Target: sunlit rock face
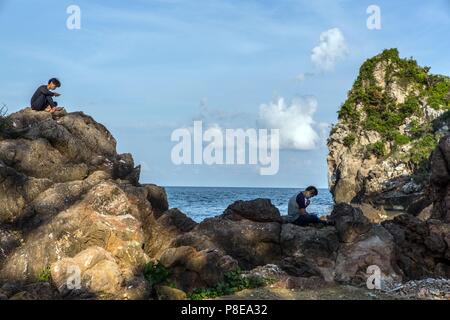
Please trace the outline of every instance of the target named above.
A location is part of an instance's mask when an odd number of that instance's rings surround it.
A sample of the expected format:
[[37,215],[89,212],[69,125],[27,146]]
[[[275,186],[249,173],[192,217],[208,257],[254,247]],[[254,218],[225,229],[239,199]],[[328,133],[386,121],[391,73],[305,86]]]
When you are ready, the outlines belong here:
[[339,112],[339,119],[332,129],[328,141],[329,154],[327,160],[328,166],[329,186],[336,202],[359,203],[369,203],[393,210],[406,211],[416,214],[431,203],[429,199],[429,156],[441,136],[448,132],[449,124],[446,110],[450,107],[450,81],[448,77],[430,74],[428,67],[420,67],[413,59],[400,59],[397,49],[390,49],[364,62],[357,78]]

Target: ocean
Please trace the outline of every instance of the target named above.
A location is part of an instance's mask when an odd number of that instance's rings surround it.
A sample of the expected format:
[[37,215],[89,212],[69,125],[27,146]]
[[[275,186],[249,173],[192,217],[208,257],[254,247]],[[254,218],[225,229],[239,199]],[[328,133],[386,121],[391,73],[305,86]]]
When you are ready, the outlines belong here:
[[[167,194],[170,208],[177,208],[189,216],[196,222],[200,222],[207,218],[219,215],[231,204],[238,200],[252,200],[258,198],[268,198],[279,210],[282,215],[287,215],[288,200],[297,192],[304,189],[288,188],[259,188],[237,187],[165,187]],[[331,212],[333,205],[332,196],[328,189],[318,189],[319,195],[311,199],[311,203],[308,207],[308,212],[320,215],[327,215]]]

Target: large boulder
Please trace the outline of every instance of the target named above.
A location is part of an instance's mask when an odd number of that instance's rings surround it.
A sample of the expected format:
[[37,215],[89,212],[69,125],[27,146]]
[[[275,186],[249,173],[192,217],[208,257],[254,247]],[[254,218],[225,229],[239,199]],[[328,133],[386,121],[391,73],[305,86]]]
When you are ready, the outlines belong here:
[[154,257],[155,259],[159,259],[165,250],[174,246],[173,241],[178,237],[192,230],[198,224],[183,213],[177,209],[171,209],[166,211],[153,223],[152,232],[150,236],[146,241],[145,250],[148,255]]
[[116,294],[120,289],[123,279],[121,275],[120,269],[113,256],[107,251],[100,247],[93,246],[79,253],[74,258],[64,258],[56,262],[51,265],[51,272],[52,280],[61,293],[74,289],[83,290],[99,293]]
[[335,205],[329,219],[334,222],[339,235],[340,242],[349,243],[354,242],[356,238],[363,234],[368,232],[371,229],[372,225],[368,218],[364,215],[361,209],[352,206],[345,203],[342,203]]
[[282,252],[280,244],[281,223],[275,222],[257,222],[245,219],[235,220],[230,220],[225,215],[213,218],[207,219],[201,223],[195,228],[195,232],[205,235],[219,248],[236,259],[242,268],[247,269],[266,264],[271,263],[280,259]]
[[386,221],[381,224],[392,234],[395,243],[396,253],[395,259],[397,264],[402,270],[406,279],[420,279],[425,277],[440,276],[450,276],[450,266],[448,262],[450,255],[449,245],[450,243],[450,224],[441,222],[440,220],[431,219],[423,221],[413,216],[406,214],[395,217],[392,221]]
[[225,209],[223,216],[231,220],[237,220],[246,219],[251,221],[260,222],[277,222],[281,223],[282,221],[279,210],[273,205],[269,199],[254,199],[256,200],[244,201],[237,201],[232,204]]
[[283,224],[280,239],[283,259],[281,265],[289,274],[302,277],[309,276],[319,276],[328,281],[333,281],[334,275],[335,262],[339,246],[339,241],[338,234],[335,228],[331,227],[317,228],[319,227],[302,227],[291,224]]
[[192,247],[186,246],[180,246],[167,249],[160,258],[160,263],[171,270],[170,280],[176,284],[176,286],[184,291],[189,292],[197,288],[205,288],[213,286],[223,279],[224,275],[228,272],[235,270],[238,266],[237,262],[231,256],[222,254],[219,250],[209,249],[199,251]]
[[98,297],[103,294],[116,298],[132,298],[145,297],[147,283],[141,273],[150,258],[143,250],[146,240],[150,238],[154,211],[150,200],[161,198],[159,202],[153,201],[158,209],[167,207],[164,190],[158,186],[144,187],[139,184],[139,167],[135,167],[131,154],[117,154],[116,141],[105,127],[81,112],[69,113],[64,111],[53,114],[26,109],[8,116],[12,126],[3,132],[0,144],[0,283],[13,283],[23,289],[24,295],[33,295],[28,288],[46,275],[48,268],[52,270],[53,284],[59,287],[63,282],[64,266],[71,264],[82,267],[82,283],[86,290]]
[[121,266],[129,270],[129,276],[133,276],[133,270],[145,264],[149,259],[142,249],[144,238],[141,223],[132,215],[137,215],[136,206],[128,201],[126,196],[117,185],[112,182],[102,182],[88,192],[82,201],[57,215],[47,223],[40,226],[29,232],[23,244],[9,256],[1,272],[2,278],[26,281],[34,281],[41,271],[53,263],[65,257],[72,257],[84,250],[94,245],[103,248],[112,254]]
[[339,250],[336,261],[335,274],[335,280],[339,282],[349,283],[357,285],[365,284],[368,277],[368,268],[375,265],[381,272],[382,282],[395,283],[402,280],[402,274],[396,263],[395,256],[396,252],[392,235],[385,229],[378,225],[374,225],[368,232],[357,237],[351,242],[346,242],[341,244]]
[[366,217],[361,209],[345,203],[335,205],[329,219],[334,221],[339,239],[341,243],[335,261],[335,280],[339,282],[358,284],[365,283],[368,277],[367,272],[368,267],[373,266],[377,266],[381,271],[384,281],[394,282],[401,280],[401,272],[396,264],[395,257],[395,247],[394,240],[391,234],[381,226],[373,223]]

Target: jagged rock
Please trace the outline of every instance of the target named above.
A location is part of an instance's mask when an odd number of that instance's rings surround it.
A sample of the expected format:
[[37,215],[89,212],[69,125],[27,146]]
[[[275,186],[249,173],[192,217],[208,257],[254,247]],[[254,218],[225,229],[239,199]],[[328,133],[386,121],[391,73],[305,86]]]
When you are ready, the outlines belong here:
[[[52,264],[51,269],[52,280],[60,292],[63,293],[76,288],[70,286],[80,285],[80,288],[75,289],[89,291],[93,293],[103,293],[116,294],[120,289],[123,279],[118,264],[112,255],[101,247],[93,246],[79,253],[74,258],[64,258]],[[78,285],[73,277],[79,275],[80,277]]]
[[[267,264],[280,259],[281,255],[280,239],[281,227],[281,219],[278,209],[272,205],[270,201],[265,199],[258,199],[250,201],[239,201],[232,204],[225,210],[223,215],[216,217],[207,219],[200,223],[193,231],[197,235],[197,239],[202,238],[201,243],[210,245],[214,244],[215,248],[219,249],[236,259],[241,267],[245,269],[250,269],[257,266]],[[208,240],[205,240],[205,235]]]
[[157,218],[161,214],[169,209],[169,207],[167,199],[167,195],[164,188],[158,186],[153,184],[147,184],[142,186],[145,187],[147,191],[147,198],[150,203],[151,203],[152,207],[155,211],[154,213]]
[[[117,185],[111,182],[103,182],[88,192],[82,201],[60,213],[50,221],[30,232],[23,245],[19,248],[8,258],[0,275],[14,279],[32,279],[50,264],[67,256],[72,256],[89,247],[95,245],[105,248],[110,252],[122,263],[132,268],[146,263],[149,259],[142,250],[142,245],[144,241],[144,237],[140,222],[135,217],[137,209],[135,205],[131,203]],[[111,203],[117,205],[111,208]]]
[[281,223],[282,221],[279,211],[276,207],[272,205],[271,201],[268,199],[257,199],[249,201],[237,201],[232,204],[225,209],[223,216],[228,219],[233,220],[245,219],[257,222],[277,222]]
[[[64,111],[53,114],[25,109],[9,116],[12,126],[0,141],[0,222],[2,255],[0,261],[0,282],[17,283],[25,293],[16,297],[27,297],[34,295],[23,288],[36,282],[38,275],[52,265],[74,259],[95,247],[101,248],[112,257],[101,261],[84,273],[83,277],[90,277],[90,290],[107,292],[120,299],[144,297],[147,285],[140,271],[149,260],[142,248],[151,231],[153,216],[152,206],[149,201],[149,190],[138,183],[139,167],[135,167],[131,154],[116,154],[116,142],[106,128],[82,113],[68,113]],[[125,290],[122,285],[133,289]],[[118,278],[121,284],[117,290]]]
[[417,216],[417,218],[423,221],[425,221],[431,218],[433,207],[433,205],[431,204],[420,212]]
[[1,205],[0,216],[0,223],[13,223],[22,217],[27,206],[27,204],[52,185],[51,179],[37,179],[32,177],[28,177],[25,175],[6,165],[0,160],[0,201]]
[[382,208],[376,208],[369,204],[363,203],[362,204],[358,204],[352,205],[356,208],[359,208],[362,212],[363,214],[370,222],[375,223],[379,223],[387,219],[388,219],[388,215],[387,215],[385,210],[381,207]]
[[281,228],[281,224],[277,222],[256,222],[245,219],[237,220],[231,220],[224,216],[206,219],[197,226],[194,231],[206,236],[219,248],[236,259],[241,267],[245,269],[249,269],[259,265],[264,265],[277,260],[281,257],[280,236]]
[[350,243],[352,242],[361,235],[368,232],[372,227],[372,226],[368,218],[365,217],[361,209],[352,206],[345,203],[339,203],[334,207],[329,219],[335,222],[336,229],[337,229],[340,241],[346,243]]
[[186,246],[182,246],[174,248],[170,248],[165,251],[160,258],[160,262],[166,267],[170,269],[172,273],[170,279],[175,283],[177,288],[180,288],[184,291],[189,292],[196,288],[211,287],[223,279],[224,273],[237,269],[237,262],[231,257],[227,255],[223,255],[220,251],[211,249],[199,251],[192,247]]
[[153,235],[146,241],[145,250],[148,255],[158,259],[166,249],[173,247],[173,240],[179,236],[192,230],[196,225],[198,224],[183,213],[177,209],[170,209],[162,214],[155,222],[153,228]]
[[284,224],[281,231],[280,242],[282,250],[283,259],[281,265],[289,274],[302,277],[307,276],[320,276],[327,281],[333,281],[334,277],[334,272],[335,262],[339,245],[338,235],[334,227],[316,228],[318,227],[300,227],[293,224]]
[[352,241],[341,244],[336,260],[335,277],[335,281],[356,284],[365,284],[368,276],[367,272],[368,266],[376,266],[380,269],[383,282],[389,282],[400,281],[402,278],[401,272],[395,261],[395,247],[392,235],[385,229],[381,226],[375,225],[370,228],[367,232],[352,239]]
[[431,156],[431,176],[430,180],[432,184],[433,190],[432,196],[433,202],[432,218],[439,219],[450,223],[450,175],[449,171],[450,165],[450,134],[441,139],[437,148],[433,152]]
[[20,233],[16,231],[6,230],[0,228],[0,268],[2,264],[2,263],[15,248],[21,244],[23,240],[21,237]]
[[385,221],[382,224],[393,236],[396,247],[396,255],[395,257],[397,265],[401,268],[407,279],[418,279],[433,276],[443,270],[442,267],[438,268],[439,264],[444,261],[448,261],[450,254],[448,247],[450,240],[450,225],[437,220],[430,219],[426,221],[422,221],[415,217],[408,214],[404,214],[394,218],[392,221]]
[[[417,214],[431,203],[426,203],[410,211],[409,207],[418,197],[429,198],[424,192],[427,187],[426,167],[429,162],[419,149],[430,144],[429,139],[441,136],[441,130],[433,125],[436,121],[442,124],[441,118],[445,118],[444,107],[430,102],[429,97],[425,92],[436,90],[437,86],[448,82],[449,77],[429,74],[427,68],[420,67],[414,60],[400,59],[397,49],[388,49],[364,62],[357,78],[348,94],[348,98],[341,107],[338,121],[331,131],[328,141],[329,154],[327,159],[330,190],[336,202],[359,203],[370,203],[393,210],[407,211],[413,214]],[[426,132],[420,135],[414,134],[418,127],[429,127]],[[403,76],[410,73],[418,73],[424,81],[420,81],[416,78]],[[421,176],[422,182],[417,182],[416,176]]]
[[[59,112],[52,115],[27,109],[11,115],[13,128],[0,137],[0,298],[27,299],[97,299],[101,298],[128,299],[147,299],[152,291],[143,275],[144,266],[151,260],[157,260],[170,271],[169,281],[185,292],[198,288],[217,285],[227,272],[240,268],[251,271],[246,275],[270,273],[282,288],[307,288],[325,285],[334,281],[361,284],[365,279],[367,266],[378,265],[386,279],[415,278],[432,274],[448,275],[450,254],[449,224],[445,223],[448,206],[446,200],[449,177],[436,171],[433,176],[433,215],[425,222],[408,215],[378,224],[384,218],[380,212],[365,204],[358,208],[343,204],[336,205],[330,218],[336,226],[313,226],[303,227],[283,223],[278,210],[266,199],[233,202],[220,216],[208,219],[198,224],[177,209],[169,209],[165,190],[155,185],[139,185],[139,169],[130,154],[116,154],[116,142],[109,132],[90,117],[80,113]],[[69,266],[77,266],[80,270],[82,290],[71,290],[66,286]],[[161,286],[155,289],[160,298],[184,298],[185,294],[172,288]],[[379,172],[359,171],[356,183],[370,189],[364,174],[379,180]],[[447,166],[445,155],[447,146],[443,144],[434,156],[434,162]],[[52,281],[44,285],[36,280],[50,267]],[[396,192],[410,180],[397,181],[391,191]],[[367,144],[378,139],[377,135],[366,135]],[[369,169],[373,162],[364,162],[361,168]],[[411,193],[408,197],[414,198],[417,194]],[[49,158],[49,163],[42,165]]]

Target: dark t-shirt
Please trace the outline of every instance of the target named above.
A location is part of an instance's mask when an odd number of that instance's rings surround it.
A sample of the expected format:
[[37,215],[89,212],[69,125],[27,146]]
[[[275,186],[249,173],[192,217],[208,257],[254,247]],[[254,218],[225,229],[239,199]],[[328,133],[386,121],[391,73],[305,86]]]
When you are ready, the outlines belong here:
[[46,106],[51,105],[49,106],[55,107],[56,105],[51,98],[55,94],[49,90],[46,85],[42,85],[36,90],[31,99],[31,105],[32,109],[37,110],[43,110]]
[[299,209],[304,209],[309,205],[309,201],[306,200],[303,194],[303,192],[301,192],[297,195],[296,200],[296,201],[298,205]]

